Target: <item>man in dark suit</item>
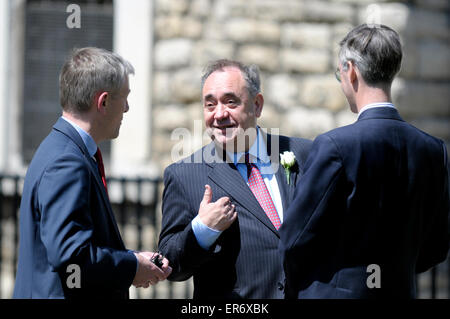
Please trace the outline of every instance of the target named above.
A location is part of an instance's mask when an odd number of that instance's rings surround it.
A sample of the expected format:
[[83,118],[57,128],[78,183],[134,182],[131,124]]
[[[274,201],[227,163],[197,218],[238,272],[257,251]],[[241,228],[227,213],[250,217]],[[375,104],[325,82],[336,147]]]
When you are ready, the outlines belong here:
[[[303,139],[267,134],[257,126],[256,122],[262,111],[264,100],[260,90],[259,72],[256,66],[245,66],[236,61],[218,60],[208,66],[202,80],[202,97],[205,125],[213,142],[186,158],[167,167],[164,173],[164,189],[162,209],[162,225],[159,248],[168,258],[173,269],[169,280],[182,281],[194,276],[194,298],[283,298],[284,275],[280,256],[277,250],[279,239],[278,228],[283,219],[283,212],[289,205],[296,185],[303,170],[303,165],[311,142]],[[296,161],[290,170],[288,185],[286,171],[280,164],[279,155],[287,150],[295,153]]]
[[399,36],[395,31],[383,25],[368,26],[364,24],[353,29],[340,43],[339,68],[336,74],[353,112],[360,115],[354,124],[332,130],[316,138],[305,166],[305,172],[296,190],[294,199],[286,214],[285,222],[281,228],[280,249],[282,253],[287,280],[286,297],[293,298],[414,298],[416,294],[416,275],[445,260],[448,252],[448,216],[449,208],[448,163],[446,147],[442,141],[425,133],[405,122],[391,102],[390,88],[395,75],[400,69],[402,54]]
[[99,142],[118,137],[123,114],[129,110],[127,99],[129,88],[128,75],[135,72],[132,66],[116,54],[102,49],[92,48],[76,49],[63,66],[60,76],[60,99],[64,114],[56,123],[50,133],[38,148],[28,169],[25,180],[20,210],[20,238],[19,261],[13,298],[128,298],[128,289],[132,283],[138,287],[146,287],[166,278],[170,272],[167,259],[161,269],[149,261],[151,252],[135,252],[126,250],[120,235],[109,200],[101,153],[97,146]]

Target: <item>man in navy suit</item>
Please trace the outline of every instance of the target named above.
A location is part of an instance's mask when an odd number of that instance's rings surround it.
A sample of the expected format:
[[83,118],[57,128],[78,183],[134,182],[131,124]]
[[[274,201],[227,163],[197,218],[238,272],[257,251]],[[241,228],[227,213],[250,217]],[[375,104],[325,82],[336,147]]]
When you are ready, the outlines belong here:
[[60,100],[63,110],[63,114],[36,152],[27,172],[20,209],[20,237],[19,260],[13,298],[128,298],[128,289],[132,283],[138,287],[147,287],[165,279],[171,272],[166,259],[161,269],[149,261],[152,252],[134,252],[126,249],[120,235],[109,200],[101,153],[97,146],[99,142],[118,137],[123,114],[129,110],[127,98],[130,91],[128,77],[135,69],[117,54],[98,48],[83,48],[74,51],[63,66],[60,76]]
[[[164,189],[162,209],[162,225],[159,248],[169,258],[173,271],[168,280],[182,281],[194,276],[194,298],[283,298],[284,276],[280,255],[277,249],[279,241],[278,227],[283,220],[283,212],[289,205],[296,185],[302,172],[311,141],[303,139],[267,134],[256,123],[262,112],[264,100],[260,90],[259,72],[257,66],[246,66],[236,61],[218,60],[208,66],[202,78],[202,100],[205,126],[213,141],[190,156],[167,167],[164,173]],[[285,169],[280,165],[280,153],[291,151],[296,155],[296,161],[289,172],[289,185]]]
[[336,76],[353,112],[358,114],[358,120],[353,124],[332,130],[316,138],[305,166],[305,172],[296,190],[294,199],[285,216],[285,222],[281,228],[280,249],[282,253],[287,280],[286,293],[287,298],[414,298],[416,294],[416,274],[425,271],[446,259],[449,244],[448,229],[449,198],[447,150],[442,141],[425,133],[402,120],[391,100],[391,84],[401,65],[402,53],[399,36],[395,31],[384,25],[369,26],[364,24],[353,29],[340,43],[339,66]]

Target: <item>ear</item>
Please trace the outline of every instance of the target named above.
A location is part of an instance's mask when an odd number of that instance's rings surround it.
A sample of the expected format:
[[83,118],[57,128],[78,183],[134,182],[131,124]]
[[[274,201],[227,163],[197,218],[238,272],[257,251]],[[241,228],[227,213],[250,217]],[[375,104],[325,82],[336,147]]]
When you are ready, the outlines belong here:
[[99,92],[95,95],[94,99],[97,111],[103,114],[105,113],[106,109],[107,102],[108,92]]
[[260,93],[258,93],[255,98],[254,100],[255,108],[255,114],[256,118],[259,118],[261,115],[264,103],[264,99],[262,94]]
[[349,69],[348,71],[350,83],[354,84],[353,83],[357,80],[357,70],[353,62],[352,61],[348,61]]

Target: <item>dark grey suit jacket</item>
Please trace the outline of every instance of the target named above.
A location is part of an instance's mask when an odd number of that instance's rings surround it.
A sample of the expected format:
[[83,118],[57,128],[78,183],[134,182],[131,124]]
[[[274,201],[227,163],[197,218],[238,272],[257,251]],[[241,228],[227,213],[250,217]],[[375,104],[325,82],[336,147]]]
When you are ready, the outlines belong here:
[[[162,209],[162,225],[159,248],[168,259],[173,270],[169,280],[182,281],[194,276],[194,298],[284,298],[284,274],[280,255],[278,251],[279,235],[234,165],[229,163],[217,154],[213,142],[187,158],[171,165],[164,172],[164,189]],[[212,202],[227,195],[235,205],[238,217],[231,227],[224,231],[209,252],[200,247],[191,227],[191,221],[196,216],[203,197],[205,184],[210,184],[213,194]],[[292,151],[296,155],[297,163],[292,169],[290,186],[288,186],[283,166],[279,166],[276,176],[281,195],[284,211],[289,206],[297,183],[303,171],[303,166],[311,144],[310,140],[267,135],[268,153],[273,163],[279,163],[279,154],[285,151]],[[278,139],[279,147],[274,147]]]

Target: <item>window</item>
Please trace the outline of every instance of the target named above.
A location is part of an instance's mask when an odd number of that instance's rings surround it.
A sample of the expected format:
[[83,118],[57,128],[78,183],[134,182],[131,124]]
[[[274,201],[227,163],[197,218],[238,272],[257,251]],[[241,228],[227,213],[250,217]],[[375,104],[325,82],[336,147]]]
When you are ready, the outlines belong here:
[[[40,143],[50,131],[53,125],[61,114],[61,107],[59,103],[59,96],[58,79],[60,70],[68,53],[75,47],[94,46],[112,50],[113,44],[113,7],[112,0],[105,1],[76,0],[81,10],[81,28],[67,28],[66,21],[72,12],[66,12],[66,8],[72,2],[41,0],[27,0],[25,18],[26,22],[25,31],[25,50],[23,104],[22,149],[24,162],[28,164]],[[105,142],[100,146],[105,158],[109,158],[110,150],[110,142]]]

